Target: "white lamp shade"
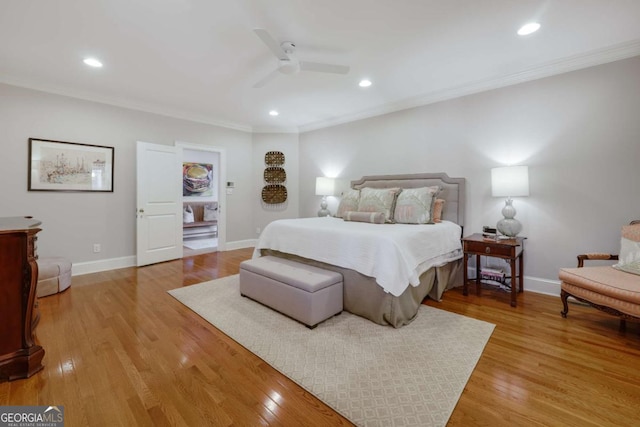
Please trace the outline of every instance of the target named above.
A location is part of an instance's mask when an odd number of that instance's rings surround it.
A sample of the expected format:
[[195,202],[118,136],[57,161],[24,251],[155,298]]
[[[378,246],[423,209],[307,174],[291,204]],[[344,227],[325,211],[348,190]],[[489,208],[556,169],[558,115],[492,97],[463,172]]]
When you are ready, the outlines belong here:
[[316,185],[315,194],[323,196],[335,196],[335,179],[331,178],[323,177],[316,177]]
[[508,166],[506,167],[493,168],[491,171],[492,195],[494,197],[512,197],[529,196],[529,183],[528,166]]

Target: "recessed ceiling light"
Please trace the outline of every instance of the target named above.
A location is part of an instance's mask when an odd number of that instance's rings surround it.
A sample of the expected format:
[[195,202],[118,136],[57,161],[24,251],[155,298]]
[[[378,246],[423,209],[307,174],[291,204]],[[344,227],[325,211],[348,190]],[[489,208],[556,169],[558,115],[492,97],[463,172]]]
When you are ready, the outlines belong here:
[[517,34],[522,36],[531,34],[535,32],[540,29],[540,24],[536,22],[532,22],[524,25],[517,31]]
[[359,86],[365,88],[363,87],[368,87],[372,85],[372,83],[371,81],[367,79],[364,79],[359,82]]
[[92,58],[85,58],[83,61],[85,64],[89,66],[98,68],[103,66],[102,61],[101,63],[98,59]]
[[279,114],[279,112],[275,110],[271,110],[270,112],[269,110],[269,115],[272,116],[278,116]]

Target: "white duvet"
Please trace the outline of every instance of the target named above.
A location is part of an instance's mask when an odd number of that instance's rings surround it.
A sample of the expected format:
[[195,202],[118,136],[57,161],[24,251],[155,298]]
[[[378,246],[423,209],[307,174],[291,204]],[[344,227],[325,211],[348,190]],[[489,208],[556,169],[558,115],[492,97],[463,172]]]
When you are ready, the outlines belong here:
[[260,256],[260,249],[271,249],[358,271],[359,273],[375,278],[377,283],[386,291],[395,296],[401,295],[409,285],[415,286],[419,285],[419,276],[431,267],[443,265],[450,261],[462,258],[461,237],[461,226],[447,220],[437,224],[374,224],[344,221],[338,217],[310,218],[277,220],[269,224],[263,231],[256,246],[254,257]]

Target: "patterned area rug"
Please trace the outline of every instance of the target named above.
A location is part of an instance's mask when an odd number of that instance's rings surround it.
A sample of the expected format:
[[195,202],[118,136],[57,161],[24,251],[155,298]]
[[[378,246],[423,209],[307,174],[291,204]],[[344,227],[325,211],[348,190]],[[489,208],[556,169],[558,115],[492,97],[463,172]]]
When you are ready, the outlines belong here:
[[495,325],[422,305],[416,319],[410,324],[398,329],[378,325],[363,318],[345,312],[322,323],[312,330],[297,322],[249,299],[239,296],[238,276],[234,275],[205,283],[171,290],[170,294],[236,341],[359,426],[445,426],[493,330]]

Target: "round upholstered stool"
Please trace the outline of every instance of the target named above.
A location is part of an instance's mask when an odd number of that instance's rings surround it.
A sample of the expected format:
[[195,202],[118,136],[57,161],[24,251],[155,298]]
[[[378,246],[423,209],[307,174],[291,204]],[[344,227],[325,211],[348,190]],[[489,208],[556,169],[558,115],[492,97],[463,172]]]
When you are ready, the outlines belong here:
[[37,260],[38,270],[37,298],[51,295],[56,293],[61,292],[70,287],[71,283],[71,277],[72,263],[64,257],[44,257]]

